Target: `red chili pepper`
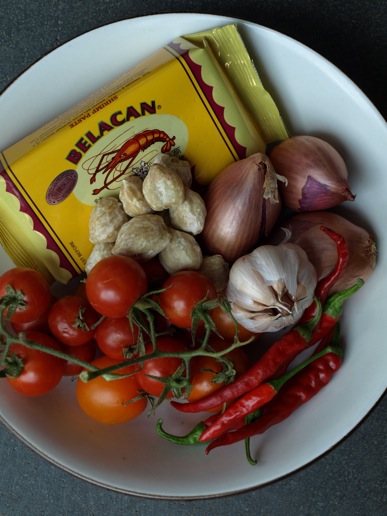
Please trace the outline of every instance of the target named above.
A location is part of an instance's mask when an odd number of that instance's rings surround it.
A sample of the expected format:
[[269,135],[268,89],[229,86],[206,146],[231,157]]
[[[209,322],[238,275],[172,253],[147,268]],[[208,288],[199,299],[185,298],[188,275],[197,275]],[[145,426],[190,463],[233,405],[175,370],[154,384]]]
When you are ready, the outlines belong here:
[[348,263],[349,256],[349,252],[347,244],[343,236],[324,226],[320,226],[320,230],[324,232],[328,236],[335,242],[337,250],[337,261],[334,269],[324,278],[318,283],[315,291],[315,295],[323,304],[328,296],[331,288],[334,286],[344,271]]
[[[317,304],[316,300],[319,300],[322,305],[326,302],[329,292],[334,285],[342,275],[348,263],[349,256],[349,252],[347,244],[343,236],[327,227],[322,225],[319,229],[322,231],[335,242],[337,250],[337,260],[334,269],[326,276],[319,281],[315,290],[315,299],[309,307],[305,311],[301,319],[298,324],[303,324],[310,320],[315,316],[317,308]],[[276,377],[282,376],[286,371],[289,365],[298,354],[294,354],[284,358],[282,366],[278,368],[275,374]],[[305,347],[306,348],[311,346],[317,342],[312,336],[312,338]],[[322,316],[324,318],[324,312]]]
[[[198,401],[184,404],[176,402],[170,402],[174,407],[183,412],[197,412],[209,410],[220,404],[231,401],[251,390],[273,375],[281,376],[295,357],[302,351],[312,345],[309,332],[321,308],[320,304],[326,300],[329,291],[345,269],[348,261],[348,248],[344,238],[339,234],[322,225],[320,229],[336,242],[338,258],[334,270],[319,282],[316,288],[317,298],[306,311],[300,323],[286,334],[269,349],[253,367],[233,383]],[[324,324],[320,325],[319,335],[320,339],[324,331],[329,331],[328,327],[333,328],[335,320],[330,321],[329,311],[324,318]],[[313,343],[318,342],[314,338]]]
[[206,411],[224,403],[232,401],[255,388],[268,379],[273,376],[278,369],[288,357],[295,357],[306,347],[321,316],[321,305],[318,301],[319,309],[314,318],[303,325],[298,325],[292,329],[273,344],[251,368],[240,376],[234,381],[202,399],[189,403],[180,403],[175,401],[171,401],[171,405],[180,411],[192,413]]
[[[360,289],[364,282],[362,279],[358,279],[354,285],[344,290],[331,295],[326,302],[320,319],[318,324],[315,328],[310,339],[305,347],[305,349],[314,345],[326,336],[330,334],[341,317],[345,301]],[[285,372],[289,365],[296,356],[289,356],[284,361],[282,365],[275,374],[275,376],[281,376]]]
[[286,384],[280,392],[271,402],[264,406],[262,416],[250,423],[234,431],[228,431],[212,441],[206,448],[207,454],[216,447],[228,445],[238,442],[263,433],[271,427],[284,421],[300,407],[314,397],[323,387],[329,383],[333,376],[340,368],[342,364],[342,355],[329,352],[311,363],[304,369],[291,379]]
[[327,346],[322,351],[306,360],[294,369],[287,373],[281,377],[262,384],[249,392],[237,400],[222,413],[213,424],[203,431],[200,437],[199,441],[204,442],[218,437],[234,426],[237,422],[254,412],[274,398],[282,387],[294,376],[310,364],[319,358],[327,354],[334,354],[341,355],[342,352],[340,347]]
[[[171,402],[172,406],[182,412],[191,413],[205,411],[224,403],[230,402],[257,387],[263,382],[275,375],[286,366],[302,351],[315,344],[325,336],[331,332],[341,316],[345,301],[360,289],[365,282],[359,278],[354,285],[340,292],[335,293],[327,299],[321,318],[317,316],[310,322],[292,329],[271,346],[251,368],[232,383],[223,387],[210,395],[197,401],[190,403]],[[314,328],[311,335],[305,329]],[[317,317],[318,321],[317,326],[312,326]]]
[[311,338],[309,342],[309,346],[316,344],[321,339],[332,331],[339,320],[341,316],[345,302],[363,286],[365,282],[361,279],[358,279],[355,284],[344,290],[331,295],[327,300],[324,307],[323,312],[318,324],[314,330]]
[[[331,289],[342,275],[348,263],[349,256],[349,252],[347,244],[343,236],[324,226],[320,226],[320,230],[322,231],[335,242],[337,250],[337,259],[335,267],[330,273],[319,281],[315,290],[315,297],[323,304],[324,304]],[[316,310],[316,305],[314,301],[305,311],[301,319],[299,325],[311,319],[314,315]]]

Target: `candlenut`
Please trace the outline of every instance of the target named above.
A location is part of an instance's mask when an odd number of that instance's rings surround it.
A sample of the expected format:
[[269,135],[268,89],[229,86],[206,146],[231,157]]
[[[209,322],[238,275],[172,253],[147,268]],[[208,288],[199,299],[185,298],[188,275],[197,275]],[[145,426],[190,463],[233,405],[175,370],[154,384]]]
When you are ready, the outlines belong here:
[[[174,156],[161,153],[154,158],[144,179],[136,174],[129,175],[123,180],[117,197],[113,196],[104,198],[98,201],[90,217],[90,241],[95,245],[86,264],[86,274],[101,259],[111,254],[129,256],[141,261],[147,261],[156,256],[169,274],[182,270],[199,270],[203,263],[203,255],[195,236],[200,234],[203,229],[206,216],[206,209],[204,201],[200,195],[190,188],[192,184],[192,174],[189,162]],[[224,264],[217,263],[225,273]]]

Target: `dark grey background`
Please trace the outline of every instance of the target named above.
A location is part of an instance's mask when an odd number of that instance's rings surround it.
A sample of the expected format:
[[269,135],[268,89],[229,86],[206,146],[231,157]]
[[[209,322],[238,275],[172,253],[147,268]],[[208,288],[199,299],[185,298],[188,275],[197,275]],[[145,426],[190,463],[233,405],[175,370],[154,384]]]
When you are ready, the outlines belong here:
[[[262,488],[238,495],[208,500],[182,501],[160,501],[133,497],[108,491],[75,478],[43,460],[0,425],[0,516],[33,515],[114,515],[118,514],[141,515],[169,515],[246,514],[298,516],[302,515],[376,516],[386,514],[387,502],[387,448],[386,444],[387,400],[385,396],[363,422],[341,443],[317,461],[289,477]],[[90,30],[112,22],[141,15],[171,12],[202,12],[242,18],[272,28],[292,37],[312,48],[336,65],[356,83],[371,100],[386,119],[387,115],[386,87],[387,83],[387,0],[288,0],[159,1],[102,0],[24,1],[0,0],[0,91],[7,87],[20,73],[44,55],[70,39]],[[6,120],[0,120],[1,131],[6,131]]]

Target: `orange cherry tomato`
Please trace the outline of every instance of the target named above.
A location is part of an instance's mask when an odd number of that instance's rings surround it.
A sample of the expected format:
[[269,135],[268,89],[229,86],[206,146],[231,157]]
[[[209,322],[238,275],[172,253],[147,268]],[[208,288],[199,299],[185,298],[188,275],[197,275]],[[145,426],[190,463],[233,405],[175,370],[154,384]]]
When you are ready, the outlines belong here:
[[[99,422],[107,424],[119,424],[132,420],[140,415],[146,408],[148,400],[144,397],[139,397],[139,386],[135,374],[121,379],[107,381],[101,376],[86,382],[78,378],[76,389],[76,396],[80,407],[91,418]],[[91,363],[101,369],[120,362],[119,360],[104,356],[100,356]],[[134,366],[128,366],[115,372],[122,374],[133,373],[138,369]]]
[[[220,335],[225,339],[232,341],[234,340],[236,333],[236,326],[234,321],[230,315],[226,312],[219,306],[211,311],[211,316],[216,327]],[[238,325],[238,339],[242,342],[247,340],[253,337],[258,338],[261,334],[254,333],[248,330],[239,324]]]

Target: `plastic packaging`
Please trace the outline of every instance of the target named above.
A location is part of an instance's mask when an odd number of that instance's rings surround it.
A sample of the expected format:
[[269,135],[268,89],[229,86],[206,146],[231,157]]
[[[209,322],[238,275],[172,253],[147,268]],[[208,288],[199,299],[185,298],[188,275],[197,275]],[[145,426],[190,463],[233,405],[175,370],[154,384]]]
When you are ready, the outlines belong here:
[[191,164],[196,182],[204,186],[229,163],[265,149],[270,141],[286,137],[286,131],[274,102],[264,89],[236,27],[232,24],[205,32],[178,38],[123,75],[54,120],[2,152],[0,156],[0,240],[6,251],[16,265],[32,267],[40,271],[51,281],[65,282],[82,273],[93,246],[88,237],[88,220],[96,200],[101,197],[117,196],[121,181],[130,174],[145,174],[155,156],[161,152],[186,157]]

